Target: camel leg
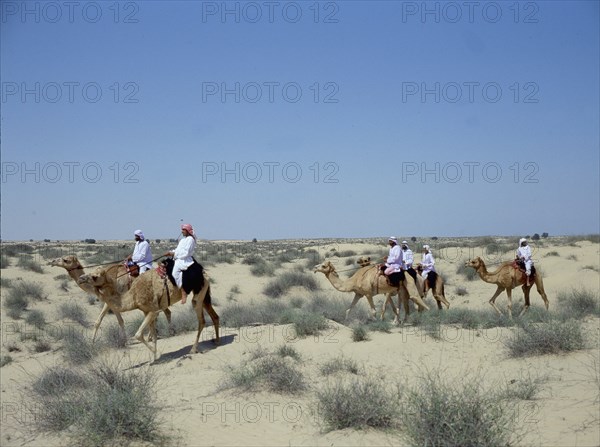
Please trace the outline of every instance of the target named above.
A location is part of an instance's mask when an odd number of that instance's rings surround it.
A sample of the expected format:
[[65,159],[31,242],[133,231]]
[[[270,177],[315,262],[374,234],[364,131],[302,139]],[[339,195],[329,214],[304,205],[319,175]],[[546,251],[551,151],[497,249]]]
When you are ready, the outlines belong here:
[[400,312],[400,305],[402,304],[404,309],[405,315],[403,321],[404,322],[406,322],[408,318],[410,312],[409,303],[409,297],[406,288],[400,287],[398,291],[398,306],[397,310],[399,316]]
[[215,337],[214,341],[217,345],[220,341],[219,330],[220,324],[220,320],[218,315],[211,304],[209,303],[203,303],[204,308],[207,312],[212,320],[214,328],[215,328]]
[[525,304],[522,310],[519,315],[519,317],[520,317],[528,311],[530,306],[530,292],[531,286],[523,285],[522,288],[525,300]]
[[[94,325],[94,330],[92,340],[94,342],[99,328],[104,317],[110,309],[109,304],[105,303]],[[126,334],[124,322],[122,317],[119,312],[113,309],[113,313],[114,313],[118,321],[123,338],[126,338]]]
[[435,290],[433,291],[434,295],[435,300],[436,298],[438,309],[442,310],[442,303],[446,306],[447,310],[450,306],[450,304],[448,301],[445,297],[443,291],[440,292],[439,290]]
[[[144,320],[138,329],[134,337],[145,345],[149,350],[153,352],[155,361],[157,359],[156,352],[157,354],[156,347],[156,340],[154,340],[154,349],[145,339],[143,333],[148,326],[153,324],[159,312],[160,311],[155,311],[151,312],[148,312],[145,317]],[[151,330],[154,326],[149,326]],[[155,332],[155,325],[154,330]]]
[[355,297],[354,297],[353,301],[350,306],[346,311],[346,319],[347,321],[350,312],[355,306],[359,300],[362,296],[357,293],[355,293]]
[[[535,281],[536,287],[536,289],[541,296],[544,302],[546,310],[550,309],[549,308],[549,302],[542,283],[541,277],[537,276],[536,277]],[[539,272],[538,275],[540,275]]]
[[384,319],[384,315],[387,308],[388,304],[390,305],[395,315],[394,322],[394,324],[399,324],[399,313],[397,309],[394,305],[391,292],[386,294],[386,299],[383,305],[381,313],[381,321],[385,320]]
[[171,312],[169,308],[164,308],[163,311],[167,320],[169,333],[171,336],[175,335],[175,331],[171,323]]
[[102,309],[100,314],[97,319],[94,325],[94,330],[92,340],[92,342],[94,342],[97,334],[97,332],[104,317],[108,312],[109,308],[108,304],[105,303]]
[[205,326],[204,308],[202,304],[194,303],[194,308],[196,312],[198,320],[198,329],[196,337],[192,347],[189,354],[194,354],[198,352],[197,346],[201,333]]
[[502,313],[496,305],[495,302],[496,298],[501,294],[504,289],[502,286],[497,286],[497,290],[489,301],[490,305],[494,308],[499,315],[502,315]]
[[512,290],[509,286],[509,288],[506,288],[507,298],[508,296],[508,302],[507,309],[509,318],[512,319]]
[[430,309],[421,298],[419,294],[416,286],[414,281],[410,275],[405,275],[404,286],[408,293],[410,299],[418,305],[418,310],[420,313],[423,309],[428,310]]
[[373,319],[376,319],[376,308],[374,304],[373,297],[370,295],[366,295],[366,297],[371,308],[371,315]]

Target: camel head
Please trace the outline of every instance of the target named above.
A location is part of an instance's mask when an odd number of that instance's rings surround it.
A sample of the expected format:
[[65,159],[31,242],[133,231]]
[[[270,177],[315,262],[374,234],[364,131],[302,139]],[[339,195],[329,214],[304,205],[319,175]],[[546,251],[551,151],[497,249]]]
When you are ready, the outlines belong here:
[[471,267],[477,270],[482,266],[484,266],[484,261],[479,257],[478,257],[471,259],[472,260],[466,262],[465,265],[467,267]]
[[314,267],[313,272],[315,273],[320,272],[326,274],[324,275],[328,275],[335,271],[335,268],[331,261],[326,261],[322,264],[320,264]]
[[419,274],[422,273],[423,268],[421,264],[422,263],[415,263],[417,264],[413,264],[414,271],[415,269]]
[[360,266],[361,267],[365,267],[371,265],[371,257],[360,256],[357,262]]
[[79,262],[77,257],[74,255],[69,255],[61,257],[51,260],[47,265],[62,267],[69,271],[78,268],[83,268]]
[[101,287],[107,284],[106,269],[98,267],[93,273],[85,274],[79,277],[77,281],[78,285],[87,285],[95,287]]

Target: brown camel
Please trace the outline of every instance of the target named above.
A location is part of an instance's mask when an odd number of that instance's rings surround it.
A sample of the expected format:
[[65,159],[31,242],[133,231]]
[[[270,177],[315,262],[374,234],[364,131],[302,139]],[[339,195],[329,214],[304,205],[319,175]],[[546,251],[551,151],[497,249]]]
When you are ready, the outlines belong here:
[[[511,293],[513,289],[521,284],[525,299],[525,305],[519,316],[523,315],[530,308],[530,300],[529,296],[530,290],[533,284],[527,284],[527,277],[524,272],[514,267],[514,262],[510,261],[504,262],[496,271],[489,273],[487,270],[484,262],[479,256],[465,263],[465,265],[475,269],[483,281],[497,285],[497,290],[489,301],[493,308],[500,314],[502,313],[495,304],[496,298],[505,290],[508,297],[508,314],[512,319],[512,300]],[[545,305],[547,311],[549,304],[544,288],[541,273],[538,271],[532,278],[536,286],[537,291],[541,296]]]
[[[118,311],[112,308],[103,300],[103,296],[97,292],[96,288],[90,284],[77,282],[85,272],[76,255],[67,255],[51,260],[48,264],[51,266],[56,266],[64,268],[67,272],[70,278],[86,293],[96,295],[104,304],[100,314],[94,324],[94,330],[92,340],[94,342],[99,328],[103,319],[109,310],[113,312],[117,319],[123,337],[126,337],[126,333],[123,319]],[[115,263],[106,267],[110,273],[118,283],[118,289],[121,294],[130,288],[132,282],[135,278],[130,277],[127,273],[125,266],[120,263]],[[170,329],[171,326],[171,312],[167,307],[164,311]]]
[[[442,304],[444,304],[448,310],[450,304],[445,296],[444,287],[444,281],[441,275],[436,272],[435,281],[433,287],[430,286],[429,275],[427,279],[428,280],[424,280],[424,293],[426,296],[430,289],[436,301],[438,309],[442,310]],[[415,266],[415,269],[421,278],[422,268],[421,264],[417,263]]]
[[[333,265],[329,260],[324,263],[314,267],[314,273],[320,272],[324,274],[336,290],[343,292],[354,292],[355,296],[350,306],[346,311],[346,320],[350,312],[361,298],[365,295],[372,310],[372,316],[375,317],[376,311],[373,300],[373,296],[381,293],[390,295],[399,294],[399,296],[406,296],[417,304],[420,310],[424,309],[429,310],[428,306],[424,303],[420,297],[414,282],[410,276],[406,276],[405,281],[401,282],[400,287],[393,287],[388,284],[384,275],[379,275],[377,266],[368,264],[362,267],[351,277],[344,281],[340,279]],[[396,314],[396,323],[398,318],[398,314]],[[359,263],[364,262],[359,259]]]
[[[124,293],[119,293],[117,284],[106,268],[99,268],[93,274],[83,275],[79,278],[79,283],[92,285],[103,297],[104,301],[112,308],[120,312],[125,312],[138,309],[144,312],[145,318],[135,334],[135,338],[142,342],[154,355],[154,359],[157,359],[155,320],[159,312],[165,310],[168,306],[180,301],[182,297],[181,290],[173,285],[168,279],[162,279],[155,269],[139,276],[133,283],[130,289]],[[198,331],[190,353],[197,353],[197,346],[200,335],[205,325],[204,308],[209,313],[215,328],[215,342],[219,343],[219,317],[212,306],[210,295],[210,288],[209,279],[205,276],[203,286],[199,293],[194,294],[192,303],[198,319]],[[150,345],[144,337],[143,332],[148,327],[153,336],[154,346]]]

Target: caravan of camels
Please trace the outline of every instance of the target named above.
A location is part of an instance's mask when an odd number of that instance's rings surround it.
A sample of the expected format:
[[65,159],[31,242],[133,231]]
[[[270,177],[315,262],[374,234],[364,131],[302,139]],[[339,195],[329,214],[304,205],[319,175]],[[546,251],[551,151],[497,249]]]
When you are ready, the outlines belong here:
[[[182,229],[182,238],[177,249],[160,257],[166,257],[156,269],[142,269],[146,273],[139,274],[131,268],[131,255],[126,261],[99,266],[91,273],[86,273],[75,255],[64,256],[50,261],[49,265],[64,268],[70,277],[84,291],[94,295],[103,303],[103,307],[94,325],[93,341],[106,314],[110,311],[117,318],[121,333],[125,338],[125,327],[121,313],[138,309],[144,313],[144,319],[134,337],[142,343],[157,357],[157,347],[156,319],[162,311],[171,325],[171,305],[184,301],[188,293],[193,293],[192,304],[198,320],[198,330],[190,353],[198,352],[197,344],[205,326],[204,309],[208,313],[214,325],[215,335],[213,342],[219,343],[219,318],[211,303],[210,280],[205,271],[192,257],[196,245],[191,226],[187,224]],[[444,278],[435,269],[430,247],[424,245],[422,262],[414,264],[412,252],[404,240],[400,245],[395,237],[389,237],[389,254],[379,263],[372,263],[370,257],[360,257],[357,262],[359,266],[352,276],[342,280],[330,260],[315,266],[313,272],[322,273],[337,291],[354,293],[353,301],[346,311],[346,319],[361,297],[366,297],[371,310],[371,316],[375,319],[376,311],[373,297],[382,293],[386,298],[379,317],[383,320],[386,308],[390,305],[395,315],[394,324],[400,324],[400,308],[404,308],[405,322],[410,311],[409,302],[413,302],[419,312],[429,310],[429,306],[423,301],[430,289],[439,310],[451,307],[444,293]],[[549,303],[544,288],[541,274],[537,274],[529,262],[532,255],[529,250],[521,250],[528,245],[522,238],[516,260],[502,263],[494,272],[488,272],[484,261],[479,257],[470,260],[465,265],[474,269],[483,281],[497,285],[497,289],[489,302],[496,312],[501,313],[494,300],[505,290],[508,298],[507,313],[512,318],[511,290],[521,285],[526,303],[520,316],[530,308],[529,292],[534,283],[548,310]],[[175,279],[174,267],[184,256],[190,260],[179,281]],[[191,242],[182,254],[180,249],[187,241]],[[136,250],[141,240],[137,237],[136,231]],[[397,306],[392,302],[395,295],[398,299]],[[150,332],[147,340],[144,334],[145,330]]]

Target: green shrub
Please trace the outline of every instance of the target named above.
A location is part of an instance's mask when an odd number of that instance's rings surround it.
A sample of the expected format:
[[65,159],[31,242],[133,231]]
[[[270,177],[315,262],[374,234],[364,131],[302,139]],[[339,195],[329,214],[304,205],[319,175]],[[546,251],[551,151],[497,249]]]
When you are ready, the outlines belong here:
[[264,290],[264,294],[272,298],[277,298],[283,295],[291,288],[295,286],[299,286],[311,291],[315,291],[319,289],[317,281],[312,277],[302,273],[296,272],[285,272],[276,279],[267,284]]
[[78,323],[85,328],[89,326],[84,309],[77,303],[61,303],[58,308],[58,312],[59,318],[68,319]]
[[416,385],[407,389],[404,394],[402,410],[402,421],[403,431],[410,445],[421,446],[503,446],[510,445],[512,440],[517,437],[514,425],[515,415],[511,409],[494,391],[482,389],[481,378],[468,377],[457,380],[449,380],[438,372],[428,374]]
[[473,280],[477,277],[477,273],[475,269],[471,267],[469,267],[464,264],[460,263],[457,268],[456,273],[460,275],[463,275],[468,281],[472,281]]
[[285,324],[293,323],[296,335],[296,336],[302,338],[311,335],[318,335],[321,331],[329,328],[329,323],[322,315],[297,309],[290,309],[283,314],[280,323]]
[[514,335],[505,342],[510,357],[520,357],[549,354],[555,354],[563,352],[569,352],[585,348],[585,342],[580,322],[571,319],[563,322],[555,320],[552,320],[546,323],[524,324],[519,328]]
[[365,428],[369,427],[382,428],[392,428],[398,425],[399,421],[401,403],[397,394],[390,394],[390,390],[382,385],[380,380],[356,378],[350,381],[337,380],[327,385],[316,393],[317,404],[319,409],[318,413],[327,430],[339,430],[347,428]]
[[45,317],[42,311],[35,309],[28,312],[25,318],[26,323],[30,325],[34,326],[38,328],[43,328],[43,327],[46,323]]
[[307,385],[302,373],[299,369],[286,359],[278,356],[266,355],[244,364],[229,371],[228,378],[226,386],[246,389],[247,390],[257,390],[263,388],[274,392],[288,394],[296,394],[306,389]]
[[9,267],[10,265],[10,260],[8,256],[6,254],[2,253],[0,256],[0,269],[4,269]]
[[12,356],[8,355],[9,354],[5,354],[0,357],[0,367],[2,367],[11,363],[13,360]]
[[37,262],[30,258],[25,256],[21,256],[18,261],[17,266],[26,270],[31,271],[37,273],[43,273],[44,271],[41,265]]
[[600,301],[597,293],[587,289],[573,289],[568,292],[560,292],[558,296],[558,300],[560,303],[561,315],[564,319],[573,318],[577,319],[587,315],[600,316]]
[[369,340],[369,337],[367,329],[363,326],[362,325],[358,326],[355,326],[352,330],[352,339],[354,342],[367,341]]
[[332,359],[326,362],[320,366],[319,370],[322,375],[331,375],[336,373],[340,371],[347,372],[358,376],[359,370],[358,365],[354,360],[340,356],[340,357]]

